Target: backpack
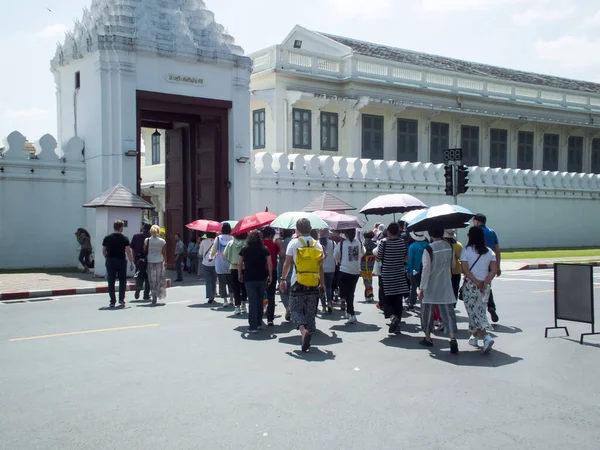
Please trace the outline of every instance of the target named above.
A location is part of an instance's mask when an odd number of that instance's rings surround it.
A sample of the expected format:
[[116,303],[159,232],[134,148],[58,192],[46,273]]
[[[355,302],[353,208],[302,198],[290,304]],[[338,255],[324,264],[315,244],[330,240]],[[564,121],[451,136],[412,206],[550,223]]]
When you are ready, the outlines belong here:
[[297,274],[297,282],[302,285],[308,287],[315,287],[319,285],[319,276],[323,252],[315,247],[316,242],[313,238],[309,244],[301,238],[297,239],[303,244],[303,247],[297,249],[295,265]]

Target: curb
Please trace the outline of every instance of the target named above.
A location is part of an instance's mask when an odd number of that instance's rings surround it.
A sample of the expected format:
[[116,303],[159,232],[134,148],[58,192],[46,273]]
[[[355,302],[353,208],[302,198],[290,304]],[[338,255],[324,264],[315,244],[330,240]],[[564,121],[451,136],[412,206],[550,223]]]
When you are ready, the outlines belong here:
[[[546,264],[532,264],[524,265],[518,268],[519,271],[524,270],[550,269],[554,268],[554,263],[548,263]],[[588,262],[583,264],[588,265],[594,267],[600,267],[600,262]],[[569,262],[562,262],[566,264],[572,263],[570,264],[577,264],[577,261],[573,261]]]
[[[93,294],[108,293],[108,285],[101,286],[80,288],[45,290],[37,290],[17,292],[0,293],[0,301],[20,300],[44,297],[69,296],[72,295],[86,295]],[[136,283],[128,283],[125,291],[134,291],[136,287]],[[166,279],[167,288],[171,288],[171,279]]]

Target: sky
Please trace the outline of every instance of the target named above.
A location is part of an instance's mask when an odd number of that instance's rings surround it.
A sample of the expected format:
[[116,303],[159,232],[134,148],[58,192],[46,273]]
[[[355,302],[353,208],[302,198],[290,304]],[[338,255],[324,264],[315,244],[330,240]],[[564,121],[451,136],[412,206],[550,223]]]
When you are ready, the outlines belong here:
[[[528,71],[600,82],[600,2],[595,0],[281,0],[205,0],[205,4],[245,51],[250,53],[281,42],[296,24],[315,30],[402,48]],[[33,142],[46,133],[56,134],[56,105],[54,79],[50,71],[50,61],[54,56],[57,41],[63,41],[65,31],[73,27],[74,20],[81,17],[83,8],[90,5],[91,0],[20,0],[11,2],[0,17],[0,53],[2,64],[0,72],[0,141],[16,129]]]

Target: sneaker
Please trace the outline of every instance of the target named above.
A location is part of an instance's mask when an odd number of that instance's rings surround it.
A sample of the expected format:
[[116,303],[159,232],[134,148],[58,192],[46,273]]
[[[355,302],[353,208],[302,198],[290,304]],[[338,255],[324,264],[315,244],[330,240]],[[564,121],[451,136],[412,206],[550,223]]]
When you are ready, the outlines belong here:
[[356,324],[357,322],[357,320],[356,315],[351,315],[348,320],[347,323],[348,324]]
[[257,334],[258,332],[258,330],[254,329],[253,330],[249,330],[248,333],[251,334]]
[[234,311],[234,315],[241,315],[242,313],[240,307],[235,307]]
[[134,296],[135,299],[138,300],[140,296],[140,291],[138,290],[136,290]]
[[497,314],[495,309],[491,308],[490,307],[489,312],[490,314],[493,322],[496,323],[499,321],[499,317]]
[[479,346],[479,339],[476,337],[471,337],[468,342],[472,347],[474,347],[478,348]]
[[109,307],[114,308],[116,305],[116,303],[114,302],[110,302],[109,305]]
[[484,340],[483,353],[489,353],[493,346],[495,342],[493,338],[492,337],[488,335]]
[[274,326],[274,322],[272,321],[268,321],[268,326],[270,327]]
[[450,344],[450,352],[453,354],[457,354],[459,351],[457,341],[456,339],[451,339]]
[[241,312],[244,314],[248,313],[247,312],[247,307],[245,302],[242,302],[241,308]]
[[340,309],[343,311],[347,310],[346,309],[346,303],[343,299],[341,302]]
[[400,319],[399,317],[394,315],[391,319],[391,323],[389,324],[389,328],[388,330],[390,334],[394,333],[396,332],[398,328],[400,323]]
[[126,302],[125,304],[125,300],[119,300],[119,305],[121,306],[125,306]]

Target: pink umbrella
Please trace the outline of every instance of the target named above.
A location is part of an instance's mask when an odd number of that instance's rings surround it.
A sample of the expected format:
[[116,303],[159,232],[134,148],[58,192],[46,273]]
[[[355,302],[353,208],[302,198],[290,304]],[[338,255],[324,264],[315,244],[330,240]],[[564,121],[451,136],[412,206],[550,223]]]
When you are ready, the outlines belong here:
[[222,224],[218,222],[209,220],[200,219],[190,223],[186,225],[187,228],[198,231],[207,232],[217,233],[221,232]]
[[363,228],[365,224],[362,220],[355,216],[350,215],[342,214],[332,211],[315,211],[314,214],[315,214],[325,221],[330,228],[336,230],[347,230],[352,229]]

